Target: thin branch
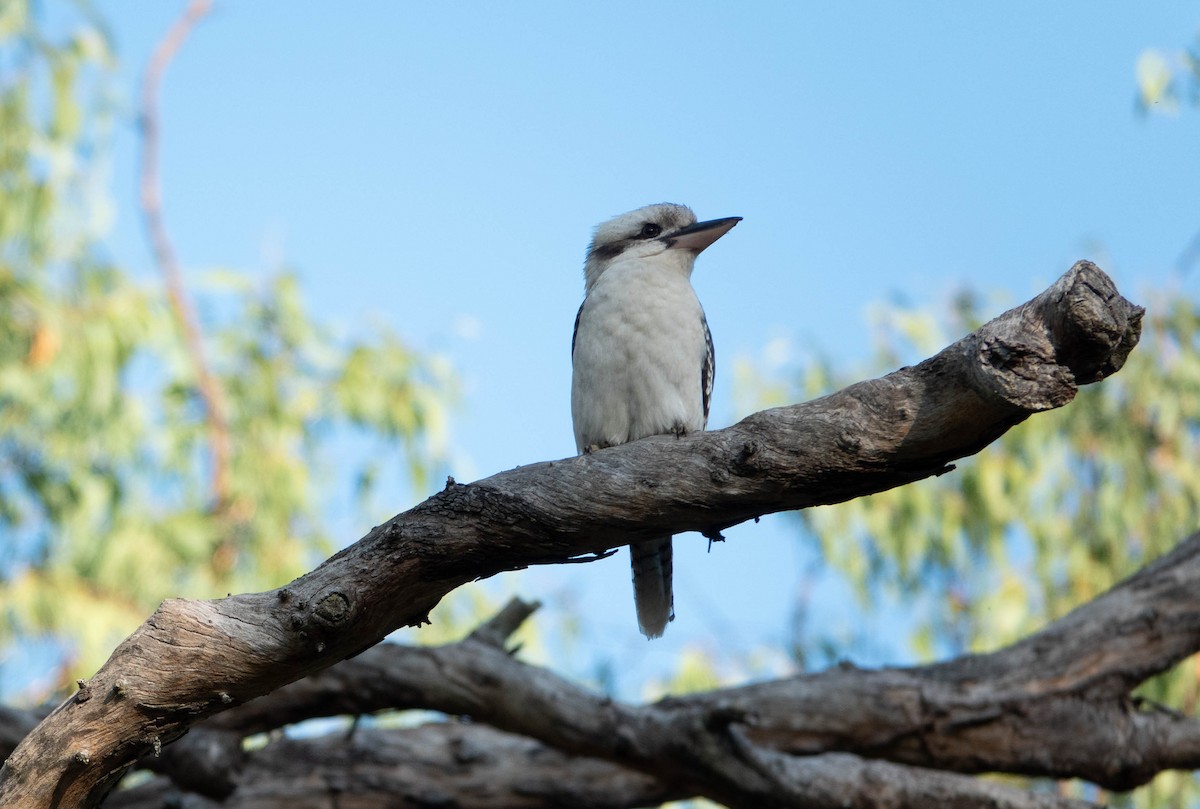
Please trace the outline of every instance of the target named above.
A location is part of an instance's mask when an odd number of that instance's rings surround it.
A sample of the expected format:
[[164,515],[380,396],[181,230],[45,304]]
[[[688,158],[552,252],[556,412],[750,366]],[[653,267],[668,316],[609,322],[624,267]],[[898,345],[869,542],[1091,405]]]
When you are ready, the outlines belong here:
[[191,0],[180,18],[174,23],[154,50],[143,77],[140,118],[142,131],[140,185],[140,196],[144,222],[157,264],[164,277],[171,309],[184,335],[186,349],[196,374],[199,392],[204,404],[211,448],[211,485],[216,513],[224,513],[229,506],[232,493],[230,480],[231,444],[227,405],[221,383],[212,371],[207,358],[200,324],[187,293],[178,259],[164,223],[159,166],[160,133],[159,90],[166,69],[194,27],[212,8],[211,0]]

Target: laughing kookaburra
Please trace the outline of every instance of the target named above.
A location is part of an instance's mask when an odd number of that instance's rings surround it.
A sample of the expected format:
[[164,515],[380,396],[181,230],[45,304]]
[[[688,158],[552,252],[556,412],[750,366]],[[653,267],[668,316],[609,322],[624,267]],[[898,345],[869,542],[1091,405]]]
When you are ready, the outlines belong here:
[[[616,217],[597,226],[585,263],[585,296],[576,319],[572,347],[573,368],[572,411],[577,450],[585,453],[659,434],[682,434],[706,428],[714,373],[714,348],[702,308],[690,282],[696,256],[741,221],[739,216],[697,223],[694,213],[686,206],[665,203],[648,206]],[[631,545],[632,575],[639,630],[650,639],[661,636],[667,623],[674,618],[672,587],[672,538],[668,536]]]

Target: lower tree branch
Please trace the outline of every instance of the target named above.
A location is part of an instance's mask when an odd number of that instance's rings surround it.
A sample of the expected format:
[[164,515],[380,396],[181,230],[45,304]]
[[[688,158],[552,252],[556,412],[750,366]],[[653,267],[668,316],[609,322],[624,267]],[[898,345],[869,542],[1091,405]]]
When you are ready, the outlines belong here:
[[[570,805],[628,806],[703,795],[737,806],[923,807],[930,806],[1080,807],[1084,804],[951,773],[986,771],[1083,778],[1114,789],[1127,789],[1168,768],[1200,769],[1200,722],[1163,708],[1141,706],[1129,694],[1145,678],[1161,672],[1200,649],[1200,533],[1111,590],[1019,643],[991,653],[928,666],[875,670],[844,668],[634,706],[617,703],[516,659],[504,648],[508,638],[537,605],[515,600],[464,640],[438,648],[384,645],[206,721],[181,744],[142,762],[172,777],[111,798],[111,806],[155,805],[169,789],[190,806],[287,806],[301,788],[345,800],[354,794],[411,794],[438,791],[462,805],[525,806]],[[521,738],[478,726],[433,725],[401,732],[379,729],[301,741],[276,741],[249,755],[241,753],[241,738],[312,718],[412,708],[436,710],[495,725]],[[28,712],[6,711],[0,737],[13,737],[38,720]],[[454,757],[430,754],[415,757],[434,774],[415,770],[411,749],[442,750],[453,737]],[[390,783],[410,785],[393,793]]]
[[[1079,262],[1046,292],[990,322],[929,360],[808,403],[756,413],[729,429],[680,437],[654,437],[579,457],[518,468],[469,485],[454,485],[382,526],[284,589],[207,601],[170,600],[116,649],[104,667],[25,738],[0,771],[0,805],[94,806],[134,760],[177,738],[194,723],[360,652],[399,626],[421,624],[441,596],[468,580],[532,564],[552,563],[659,535],[690,530],[710,532],[766,513],[840,501],[943,472],[950,461],[976,451],[1031,413],[1068,403],[1078,387],[1118,370],[1140,335],[1142,310],[1120,297],[1109,278],[1089,262]],[[604,733],[623,709],[614,705],[585,732]],[[562,750],[588,746],[587,739],[563,739]]]
[[530,739],[502,732],[483,725],[438,723],[403,729],[365,729],[313,739],[282,739],[254,754],[241,778],[244,787],[228,800],[212,800],[181,792],[167,779],[156,779],[144,785],[111,795],[105,809],[160,809],[169,804],[186,809],[293,809],[335,809],[385,805],[391,809],[427,809],[440,806],[461,809],[552,809],[558,807],[613,809],[652,805],[687,796],[653,778],[607,762],[569,756]]
[[[526,615],[534,606],[514,601],[497,620],[458,643],[437,647],[382,646],[211,720],[207,725],[249,734],[320,716],[418,708],[460,715],[535,739],[564,752],[610,761],[668,778],[688,795],[705,795],[736,804],[781,802],[780,794],[793,796],[796,805],[825,806],[822,790],[851,779],[873,759],[875,778],[928,783],[904,787],[904,795],[945,788],[964,795],[972,788],[956,779],[928,780],[930,771],[996,772],[1084,779],[1120,791],[1144,783],[1164,769],[1200,769],[1200,722],[1164,709],[1141,706],[1130,696],[1135,687],[1200,649],[1200,533],[1111,590],[1021,642],[994,652],[927,666],[868,670],[843,668],[634,706],[617,703],[512,657],[502,644],[516,626],[508,617]],[[862,806],[943,806],[928,793],[923,800],[858,802]],[[832,770],[777,784],[770,774],[827,766]],[[849,767],[844,773],[822,761]]]
[[[569,756],[537,742],[482,725],[439,723],[404,729],[372,729],[311,739],[283,739],[254,754],[241,779],[245,787],[225,801],[181,792],[166,778],[111,795],[105,809],[159,809],[168,805],[191,809],[289,809],[300,804],[311,809],[385,805],[394,809],[452,806],[461,809],[532,809],[569,806],[584,809],[627,809],[691,797],[689,790],[602,760]],[[799,758],[761,750],[754,764],[767,774],[763,780],[777,784],[776,794],[731,801],[728,806],[764,808],[788,806],[818,809],[882,809],[886,807],[987,807],[991,809],[1088,809],[1092,804],[958,775],[916,769],[841,753]]]

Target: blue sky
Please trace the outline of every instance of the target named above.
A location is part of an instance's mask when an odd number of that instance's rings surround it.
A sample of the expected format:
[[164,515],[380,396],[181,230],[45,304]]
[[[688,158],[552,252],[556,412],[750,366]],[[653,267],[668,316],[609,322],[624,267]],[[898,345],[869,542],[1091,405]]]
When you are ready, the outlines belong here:
[[[314,311],[350,332],[385,321],[418,346],[447,355],[465,382],[465,400],[452,422],[453,473],[460,482],[573,452],[569,407],[571,325],[582,294],[582,256],[593,226],[611,215],[664,199],[690,204],[701,218],[741,215],[745,221],[700,258],[694,279],[717,344],[718,369],[712,427],[737,421],[730,370],[736,356],[762,361],[767,344],[792,345],[797,363],[812,345],[853,366],[871,354],[870,306],[888,298],[936,308],[965,285],[1016,304],[1045,287],[1079,258],[1096,258],[1128,296],[1172,283],[1195,295],[1196,276],[1177,277],[1175,259],[1200,225],[1200,116],[1139,118],[1134,109],[1136,58],[1145,47],[1181,48],[1200,26],[1200,9],[1189,3],[763,3],[454,4],[218,2],[168,71],[163,94],[163,176],[167,222],[189,277],[198,284],[214,268],[235,268],[263,278],[284,264],[298,271]],[[787,518],[737,528],[710,555],[698,535],[677,539],[677,619],[663,640],[648,645],[636,632],[625,559],[509,575],[493,586],[583,609],[591,652],[647,674],[663,673],[684,645],[732,656],[757,647],[780,648],[812,555]],[[113,27],[132,106],[140,67],[183,3],[98,2]],[[107,248],[123,266],[153,275],[136,214],[133,128],[118,132],[114,177],[118,216]],[[811,622],[829,631],[853,617],[843,592],[826,580],[817,585]],[[875,618],[881,637],[868,662],[905,660],[906,646]],[[391,510],[407,508],[415,497],[405,490]]]

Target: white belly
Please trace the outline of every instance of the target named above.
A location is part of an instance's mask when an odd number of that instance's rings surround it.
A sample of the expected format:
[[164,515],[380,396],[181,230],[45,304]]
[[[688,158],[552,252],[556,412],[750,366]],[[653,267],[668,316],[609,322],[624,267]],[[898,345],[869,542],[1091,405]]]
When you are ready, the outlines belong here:
[[611,267],[598,281],[587,297],[579,322],[573,358],[572,410],[577,449],[623,444],[642,437],[680,430],[697,431],[705,428],[701,374],[707,351],[702,308],[686,276],[632,263]]

